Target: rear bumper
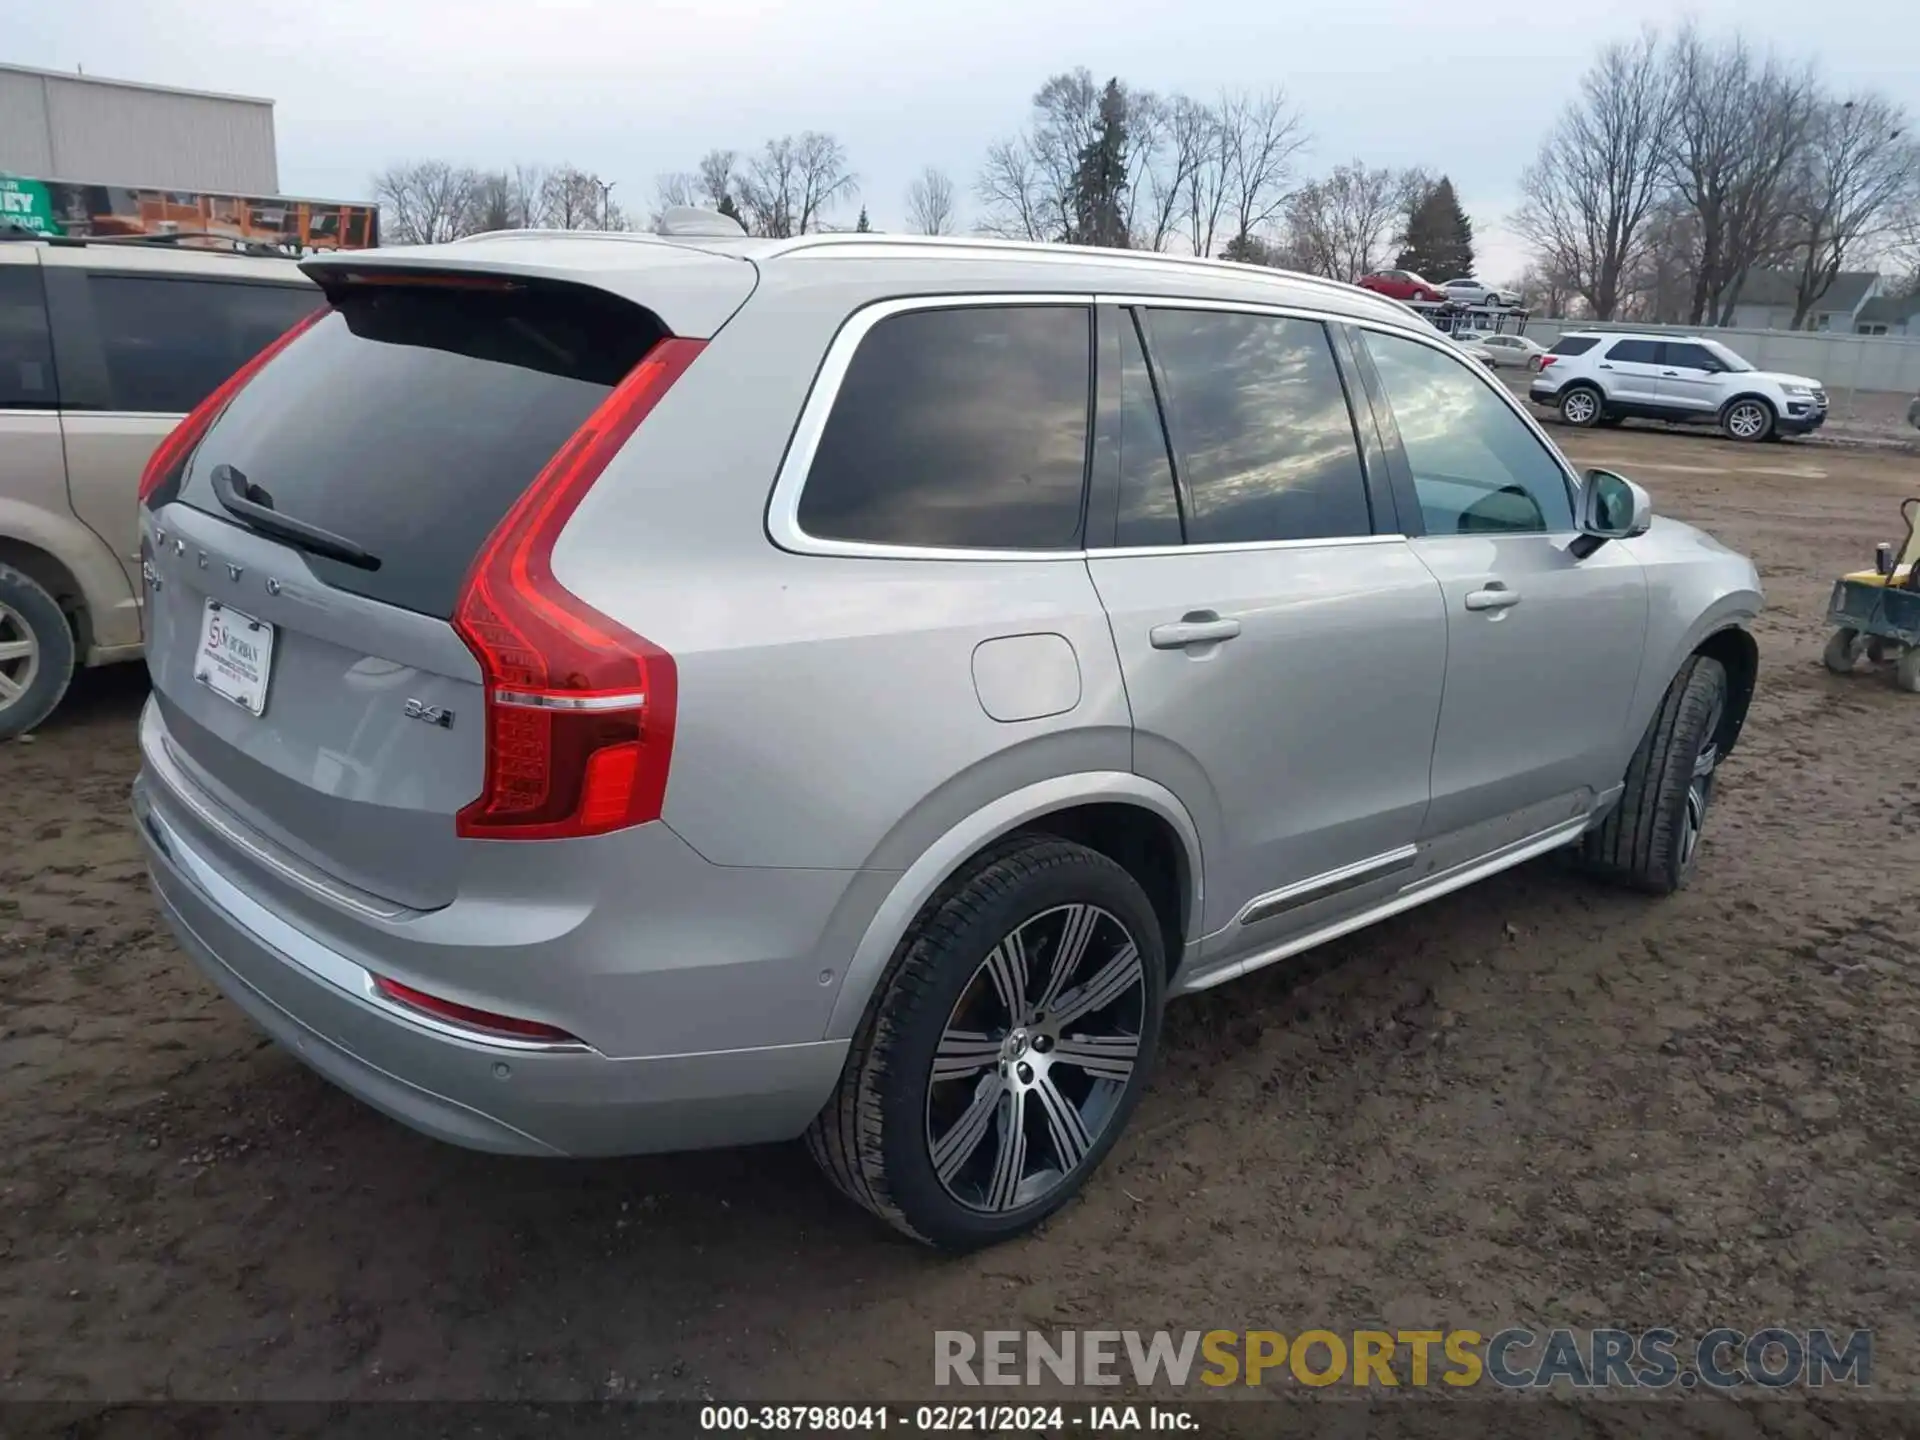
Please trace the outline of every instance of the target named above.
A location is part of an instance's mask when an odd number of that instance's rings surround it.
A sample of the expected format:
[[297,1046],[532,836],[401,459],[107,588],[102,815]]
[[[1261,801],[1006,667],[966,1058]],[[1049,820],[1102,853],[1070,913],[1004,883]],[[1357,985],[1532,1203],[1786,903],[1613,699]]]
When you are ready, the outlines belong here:
[[754,1143],[792,1138],[803,1130],[828,1097],[842,1069],[848,1042],[825,1041],[695,1053],[613,1058],[589,1048],[468,1039],[379,997],[367,970],[250,897],[156,807],[145,776],[134,787],[134,808],[160,909],[189,955],[236,1005],[322,1076],[388,1115],[430,1136],[473,1149],[528,1155],[615,1155]]

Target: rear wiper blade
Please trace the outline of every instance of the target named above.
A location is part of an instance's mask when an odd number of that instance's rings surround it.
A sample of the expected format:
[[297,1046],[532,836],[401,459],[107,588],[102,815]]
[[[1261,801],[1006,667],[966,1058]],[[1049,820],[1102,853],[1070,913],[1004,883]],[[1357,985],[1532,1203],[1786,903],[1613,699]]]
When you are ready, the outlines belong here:
[[212,492],[224,509],[257,530],[315,554],[369,571],[380,569],[381,560],[357,544],[309,522],[282,515],[272,508],[272,497],[230,464],[219,464],[209,474]]

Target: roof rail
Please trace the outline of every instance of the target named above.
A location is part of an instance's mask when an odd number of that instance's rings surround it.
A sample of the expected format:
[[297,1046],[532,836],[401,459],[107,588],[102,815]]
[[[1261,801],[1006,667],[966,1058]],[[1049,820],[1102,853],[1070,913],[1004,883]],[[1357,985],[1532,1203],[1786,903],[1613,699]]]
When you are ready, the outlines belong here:
[[[191,231],[117,235],[75,235],[53,234],[31,230],[16,224],[0,225],[0,240],[32,240],[63,247],[80,247],[98,245],[114,245],[209,249],[224,246],[237,254],[266,258],[292,258],[297,252],[294,247],[277,245],[218,232]],[[179,245],[181,241],[195,242],[186,248]]]
[[872,244],[885,247],[965,250],[1042,255],[1069,255],[1125,264],[1151,264],[1205,268],[1246,278],[1264,276],[1347,293],[1359,292],[1379,301],[1386,298],[1348,283],[1308,273],[1210,257],[1196,257],[1165,252],[1081,246],[996,237],[883,235],[872,232],[832,232],[806,235],[777,243],[770,255],[786,255],[808,250]]

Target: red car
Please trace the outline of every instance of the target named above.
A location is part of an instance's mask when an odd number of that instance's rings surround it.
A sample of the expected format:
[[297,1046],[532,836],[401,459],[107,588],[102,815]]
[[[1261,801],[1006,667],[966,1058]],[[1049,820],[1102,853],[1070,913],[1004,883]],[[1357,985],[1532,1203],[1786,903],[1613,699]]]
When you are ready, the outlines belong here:
[[1391,269],[1366,275],[1358,282],[1361,287],[1401,301],[1420,301],[1443,302],[1448,298],[1445,293],[1416,273],[1401,269]]

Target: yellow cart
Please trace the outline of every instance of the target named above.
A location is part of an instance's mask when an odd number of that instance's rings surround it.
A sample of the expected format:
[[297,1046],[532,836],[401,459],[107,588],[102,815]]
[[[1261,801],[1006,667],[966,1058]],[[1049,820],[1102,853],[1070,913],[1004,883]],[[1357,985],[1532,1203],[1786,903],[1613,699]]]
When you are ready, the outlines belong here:
[[1839,674],[1851,673],[1862,656],[1875,663],[1894,662],[1894,681],[1903,690],[1920,694],[1920,497],[1905,499],[1900,510],[1906,525],[1906,537],[1898,551],[1886,543],[1877,547],[1875,569],[1842,576],[1835,584],[1830,600],[1827,619],[1836,627],[1825,648],[1823,659],[1828,669]]

